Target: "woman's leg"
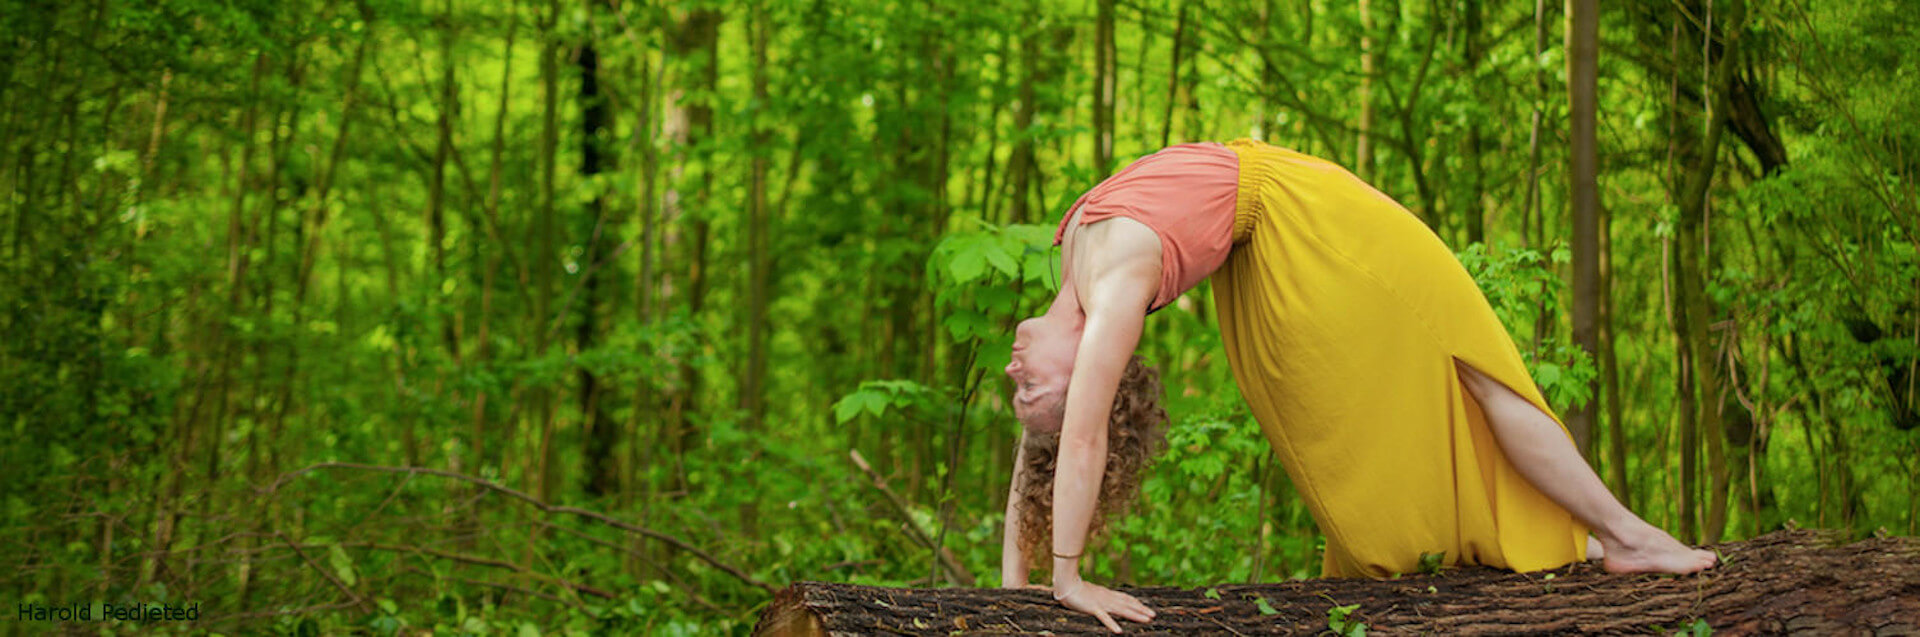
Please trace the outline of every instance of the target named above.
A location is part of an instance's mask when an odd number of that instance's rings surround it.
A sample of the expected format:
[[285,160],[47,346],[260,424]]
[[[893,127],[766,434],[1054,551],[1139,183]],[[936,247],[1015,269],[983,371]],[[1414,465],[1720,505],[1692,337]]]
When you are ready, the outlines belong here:
[[1712,552],[1690,548],[1627,510],[1609,491],[1577,451],[1558,423],[1511,389],[1462,362],[1455,361],[1465,385],[1484,410],[1490,427],[1508,460],[1533,486],[1591,528],[1604,551],[1603,566],[1610,572],[1691,573],[1714,566],[1717,557]]

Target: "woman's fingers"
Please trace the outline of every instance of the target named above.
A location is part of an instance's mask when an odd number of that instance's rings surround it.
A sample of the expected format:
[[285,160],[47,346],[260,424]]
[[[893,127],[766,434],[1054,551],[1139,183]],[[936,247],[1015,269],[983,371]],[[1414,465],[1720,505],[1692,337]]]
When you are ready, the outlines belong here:
[[1122,632],[1115,616],[1142,623],[1149,623],[1154,615],[1153,611],[1131,595],[1088,583],[1076,588],[1061,600],[1067,607],[1094,615],[1110,630],[1116,633]]
[[1154,614],[1152,610],[1133,596],[1122,592],[1109,590],[1113,597],[1113,603],[1111,607],[1116,609],[1116,613],[1128,619],[1146,624],[1153,618]]
[[1144,622],[1149,621],[1158,614],[1148,606],[1131,595],[1126,595],[1127,601],[1144,617],[1140,621]]
[[1108,595],[1106,607],[1111,609],[1112,613],[1135,622],[1146,623],[1152,619],[1148,608],[1131,595],[1110,589],[1102,591]]
[[1110,630],[1115,633],[1121,633],[1122,631],[1118,624],[1105,609],[1095,608],[1095,616]]

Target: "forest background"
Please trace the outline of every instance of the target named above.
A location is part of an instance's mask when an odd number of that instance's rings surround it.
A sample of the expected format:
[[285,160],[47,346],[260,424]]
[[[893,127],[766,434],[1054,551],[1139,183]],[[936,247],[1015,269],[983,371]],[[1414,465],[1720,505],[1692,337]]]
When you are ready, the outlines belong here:
[[[1055,283],[1050,231],[1073,198],[1131,159],[1171,143],[1253,137],[1336,160],[1403,203],[1445,239],[1475,275],[1599,472],[1632,508],[1691,543],[1743,538],[1788,525],[1913,534],[1920,509],[1920,174],[1920,16],[1903,0],[1670,0],[1493,2],[1484,0],[552,1],[0,0],[0,279],[0,586],[16,603],[200,602],[203,619],[184,630],[743,633],[775,587],[803,578],[907,586],[997,585],[1001,516],[1016,434],[1002,374],[1013,321],[1037,311]],[[1317,576],[1320,538],[1234,390],[1204,285],[1150,321],[1140,350],[1164,371],[1173,429],[1135,512],[1089,553],[1095,581],[1180,586]]]

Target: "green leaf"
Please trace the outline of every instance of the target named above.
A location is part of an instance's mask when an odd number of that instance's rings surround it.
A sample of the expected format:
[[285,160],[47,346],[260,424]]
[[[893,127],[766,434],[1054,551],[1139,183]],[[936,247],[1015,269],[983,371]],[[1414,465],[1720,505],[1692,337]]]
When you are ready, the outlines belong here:
[[1444,560],[1446,553],[1442,551],[1433,553],[1427,552],[1423,552],[1420,556],[1418,569],[1420,573],[1431,575],[1440,573],[1444,566]]
[[866,411],[875,416],[882,416],[889,404],[889,398],[884,394],[874,391],[863,391],[862,393]]
[[1562,376],[1562,371],[1560,367],[1553,363],[1540,363],[1535,368],[1536,381],[1540,386],[1551,388],[1557,386]]
[[1203,596],[1208,599],[1218,600],[1221,599],[1221,595],[1216,588],[1210,588],[1205,591]]
[[1015,259],[1009,245],[997,241],[987,245],[984,254],[987,262],[1002,273],[1010,277],[1017,276],[1019,272],[1019,264]]
[[329,546],[329,562],[336,575],[346,586],[351,587],[356,586],[357,578],[351,560],[343,548],[337,544]]
[[1337,605],[1328,609],[1328,626],[1330,631],[1343,637],[1364,637],[1367,633],[1367,628],[1364,623],[1350,620],[1350,615],[1359,608],[1358,604],[1341,606]]
[[1278,611],[1270,605],[1268,601],[1263,597],[1254,597],[1256,607],[1261,615],[1273,615],[1278,614]]
[[834,411],[837,424],[844,424],[857,416],[863,404],[863,399],[859,398],[864,392],[860,390],[845,396],[835,403]]
[[989,253],[995,248],[981,236],[976,234],[958,236],[951,239],[953,247],[949,257],[948,268],[956,283],[969,283],[983,275],[989,264]]

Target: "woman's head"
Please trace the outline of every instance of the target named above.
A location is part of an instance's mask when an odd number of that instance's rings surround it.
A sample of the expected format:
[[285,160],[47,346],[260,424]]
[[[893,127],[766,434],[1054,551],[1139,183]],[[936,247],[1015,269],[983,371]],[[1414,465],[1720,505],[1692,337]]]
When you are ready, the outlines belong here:
[[[1167,415],[1161,404],[1162,390],[1158,372],[1136,355],[1130,358],[1119,384],[1108,421],[1106,466],[1096,508],[1089,529],[1089,539],[1102,530],[1107,522],[1125,511],[1135,499],[1148,468],[1165,444]],[[1029,428],[1024,439],[1024,471],[1026,478],[1020,492],[1021,531],[1019,542],[1023,552],[1040,565],[1051,564],[1050,560],[1040,559],[1051,553],[1043,548],[1051,545],[1051,519],[1054,477],[1057,463],[1060,434],[1057,425],[1052,431],[1044,432]]]
[[1017,325],[1009,363],[1005,370],[1015,386],[1012,404],[1015,415],[1031,432],[1056,433],[1061,429],[1064,414],[1065,396],[1080,338],[1081,322],[1067,317],[1064,313],[1050,312],[1021,322]]

